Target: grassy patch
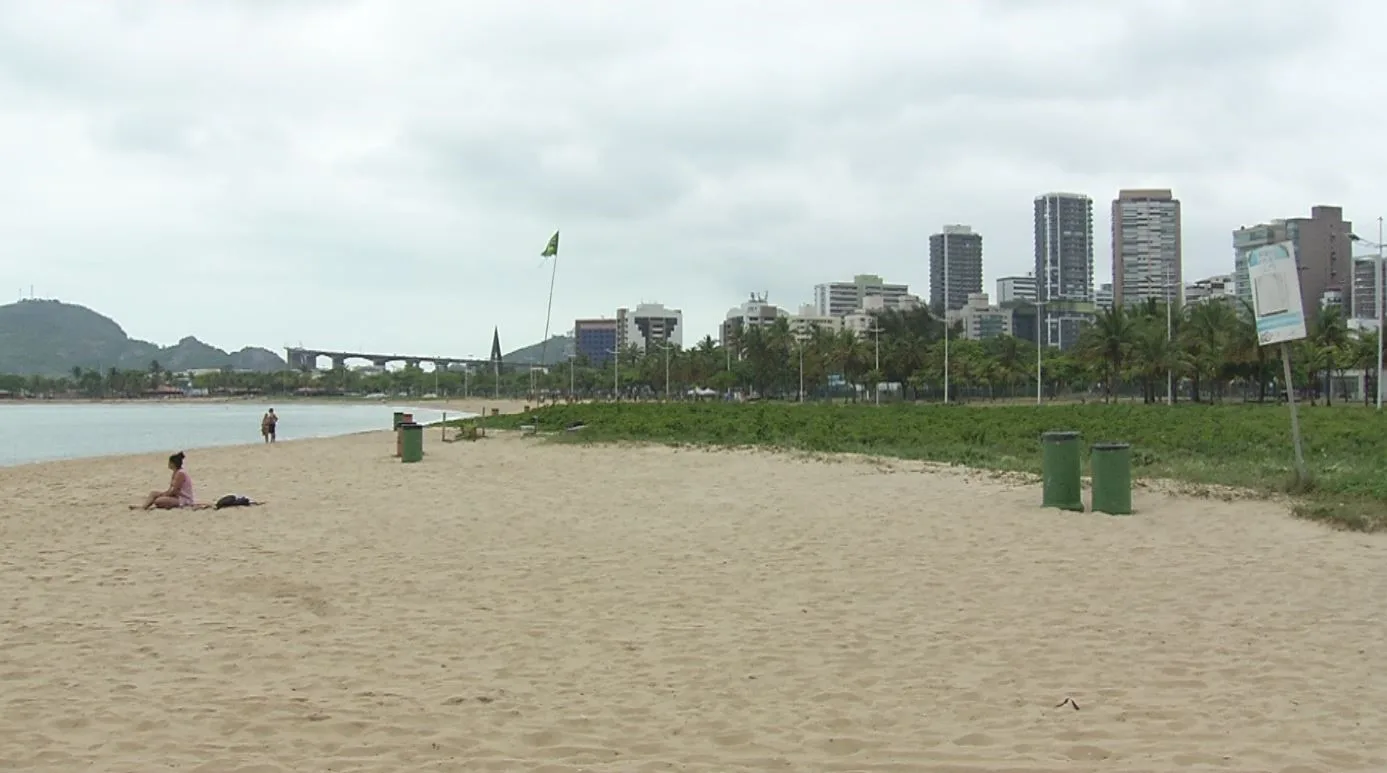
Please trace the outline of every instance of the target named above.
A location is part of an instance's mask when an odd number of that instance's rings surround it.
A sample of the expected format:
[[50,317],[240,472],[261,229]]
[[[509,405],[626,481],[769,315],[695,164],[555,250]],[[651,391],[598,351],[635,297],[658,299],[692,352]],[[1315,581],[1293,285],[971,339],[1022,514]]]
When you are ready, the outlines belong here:
[[1300,497],[1297,515],[1365,532],[1387,529],[1387,417],[1368,411],[1304,410],[1301,417],[1306,459],[1312,473],[1311,485],[1295,491],[1289,421],[1284,405],[1081,405],[972,407],[910,404],[889,406],[763,403],[739,404],[709,403],[601,403],[550,406],[530,413],[485,418],[487,428],[510,429],[537,422],[543,432],[583,423],[584,429],[558,437],[577,442],[644,442],[722,446],[760,446],[824,453],[860,453],[1000,470],[1039,473],[1041,461],[1039,435],[1050,430],[1078,430],[1085,447],[1094,442],[1117,441],[1132,444],[1133,477],[1173,479],[1190,483],[1234,487],[1268,495],[1290,492]]

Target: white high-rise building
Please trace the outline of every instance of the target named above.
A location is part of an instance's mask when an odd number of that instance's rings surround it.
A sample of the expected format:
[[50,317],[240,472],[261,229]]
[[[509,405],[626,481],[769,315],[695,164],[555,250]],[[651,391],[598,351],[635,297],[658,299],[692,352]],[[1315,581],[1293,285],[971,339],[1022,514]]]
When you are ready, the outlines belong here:
[[661,346],[667,343],[682,347],[682,311],[677,309],[669,309],[658,303],[640,303],[632,310],[621,308],[617,310],[617,343],[619,348],[624,350],[627,346],[634,345],[644,351],[653,346]]
[[837,282],[815,285],[815,307],[817,315],[824,317],[842,317],[864,307],[867,296],[882,296],[887,308],[897,308],[910,293],[907,284],[886,284],[880,276],[863,274],[855,276],[851,282]]
[[1018,302],[1025,302],[1034,303],[1036,299],[1036,281],[1034,275],[1029,274],[1024,276],[1012,276],[997,278],[996,283],[997,304],[1004,304]]
[[1120,190],[1112,205],[1112,247],[1113,301],[1114,305],[1131,306],[1150,300],[1175,303],[1180,302],[1182,289],[1181,218],[1181,205],[1169,189]]

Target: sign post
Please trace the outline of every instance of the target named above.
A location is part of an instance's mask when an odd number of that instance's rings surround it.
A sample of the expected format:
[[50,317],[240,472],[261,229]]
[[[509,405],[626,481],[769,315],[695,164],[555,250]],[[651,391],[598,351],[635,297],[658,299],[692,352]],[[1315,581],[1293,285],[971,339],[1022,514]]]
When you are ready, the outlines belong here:
[[1251,285],[1256,329],[1260,347],[1279,343],[1291,422],[1291,429],[1298,485],[1305,485],[1308,479],[1304,458],[1292,368],[1290,342],[1306,338],[1307,331],[1299,278],[1299,268],[1294,242],[1284,241],[1251,250],[1247,255],[1248,280]]

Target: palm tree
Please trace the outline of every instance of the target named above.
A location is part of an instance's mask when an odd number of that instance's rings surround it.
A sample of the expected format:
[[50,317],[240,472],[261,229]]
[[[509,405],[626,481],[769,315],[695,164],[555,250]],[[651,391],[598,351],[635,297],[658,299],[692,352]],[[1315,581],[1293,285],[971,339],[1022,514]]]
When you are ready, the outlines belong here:
[[[1332,376],[1336,368],[1336,360],[1343,362],[1348,358],[1339,354],[1349,343],[1348,327],[1339,306],[1325,306],[1316,321],[1314,332],[1310,340],[1324,352],[1325,390],[1326,405],[1332,405]],[[1339,369],[1342,380],[1342,365]]]
[[1092,325],[1084,329],[1081,335],[1078,348],[1081,356],[1096,364],[1101,363],[1104,368],[1105,399],[1110,402],[1114,395],[1114,387],[1122,376],[1123,365],[1131,349],[1135,333],[1131,319],[1122,307],[1116,306],[1100,312]]
[[1222,397],[1222,385],[1216,383],[1221,376],[1225,376],[1239,323],[1233,308],[1226,303],[1216,302],[1204,302],[1189,308],[1180,342],[1185,351],[1193,384],[1194,400],[1199,401],[1206,383],[1210,386],[1210,398]]

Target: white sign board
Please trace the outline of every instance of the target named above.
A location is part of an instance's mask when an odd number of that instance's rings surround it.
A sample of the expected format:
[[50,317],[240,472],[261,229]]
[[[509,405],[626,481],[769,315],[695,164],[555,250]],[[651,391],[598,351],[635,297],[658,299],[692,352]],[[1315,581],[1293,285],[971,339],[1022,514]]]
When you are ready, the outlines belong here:
[[1255,321],[1259,344],[1264,346],[1302,339],[1307,336],[1306,324],[1294,243],[1289,240],[1250,250],[1247,257],[1248,279],[1251,286]]

